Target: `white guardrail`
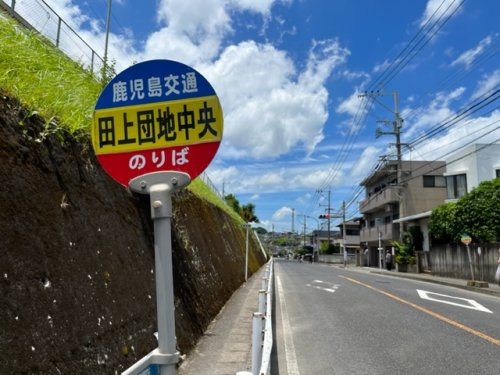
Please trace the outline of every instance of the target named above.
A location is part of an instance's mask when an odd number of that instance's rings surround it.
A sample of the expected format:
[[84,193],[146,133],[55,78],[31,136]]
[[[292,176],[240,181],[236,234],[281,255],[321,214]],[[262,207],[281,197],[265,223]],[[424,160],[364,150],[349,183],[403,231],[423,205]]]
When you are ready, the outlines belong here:
[[252,336],[252,372],[240,371],[235,375],[269,375],[271,368],[271,353],[273,345],[272,310],[274,273],[273,257],[266,266],[262,282],[261,290],[259,292],[258,307],[258,311],[253,313]]

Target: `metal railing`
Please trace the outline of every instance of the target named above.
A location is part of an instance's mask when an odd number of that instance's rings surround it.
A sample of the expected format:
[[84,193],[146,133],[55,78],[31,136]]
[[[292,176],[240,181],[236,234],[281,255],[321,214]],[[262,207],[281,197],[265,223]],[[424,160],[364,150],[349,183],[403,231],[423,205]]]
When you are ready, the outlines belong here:
[[[36,31],[55,44],[55,46],[69,57],[100,78],[103,74],[104,60],[76,31],[43,0],[0,0],[0,7],[10,14],[11,16],[27,28]],[[107,76],[113,76],[112,68],[108,66]]]
[[215,185],[209,177],[207,173],[206,172],[202,172],[199,177],[224,203],[225,201],[224,196],[219,192]]
[[240,371],[235,375],[269,375],[271,370],[271,355],[273,344],[272,309],[274,277],[274,268],[273,257],[266,266],[264,276],[262,279],[262,286],[259,292],[258,311],[253,313],[252,328],[252,372]]

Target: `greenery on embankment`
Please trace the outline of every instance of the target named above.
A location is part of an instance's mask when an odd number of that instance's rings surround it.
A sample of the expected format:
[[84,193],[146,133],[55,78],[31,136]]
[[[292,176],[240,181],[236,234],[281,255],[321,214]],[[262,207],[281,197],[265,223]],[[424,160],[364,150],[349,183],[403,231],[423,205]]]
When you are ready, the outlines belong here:
[[[94,106],[102,88],[102,84],[94,75],[77,63],[70,59],[60,51],[49,41],[36,32],[25,29],[7,16],[3,17],[0,12],[0,87],[19,99],[23,105],[31,111],[39,114],[50,122],[72,133],[83,131],[89,134]],[[221,208],[237,221],[243,224],[243,220],[200,180],[196,179],[188,188],[194,193]]]
[[36,111],[46,119],[57,118],[58,125],[72,132],[83,129],[90,130],[93,108],[102,87],[92,74],[70,59],[37,33],[28,30],[9,19],[0,17],[0,87],[10,92],[32,111]]

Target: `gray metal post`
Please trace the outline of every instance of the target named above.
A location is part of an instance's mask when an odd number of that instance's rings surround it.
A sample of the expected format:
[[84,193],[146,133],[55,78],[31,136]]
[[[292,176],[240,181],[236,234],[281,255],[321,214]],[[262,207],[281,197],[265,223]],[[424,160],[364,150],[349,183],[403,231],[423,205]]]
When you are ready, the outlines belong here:
[[471,254],[469,245],[467,243],[466,246],[468,257],[470,268],[471,273],[472,281],[475,281],[474,267],[473,267]]
[[259,290],[258,308],[258,312],[262,313],[264,316],[266,313],[266,290],[262,289],[263,290]]
[[263,277],[262,280],[261,285],[261,289],[266,290],[267,290],[268,280],[268,278],[267,277]]
[[379,255],[379,269],[382,270],[382,251],[383,249],[381,245],[381,232],[379,231],[378,241],[379,245],[378,249]]
[[253,314],[252,337],[252,374],[257,375],[259,374],[261,364],[262,348],[262,341],[263,319],[263,314],[258,312]]
[[160,375],[175,375],[179,354],[176,349],[175,324],[175,311],[173,282],[172,259],[171,227],[172,209],[172,193],[189,184],[190,179],[187,174],[180,172],[158,172],[138,177],[130,181],[129,188],[138,193],[150,195],[151,215],[154,222],[156,290],[157,306],[158,340],[158,353],[168,358],[160,365]]
[[348,266],[347,265],[347,260],[346,241],[346,206],[345,201],[344,199],[342,207],[343,211],[343,257],[344,267]]
[[245,249],[246,247],[245,264],[245,281],[247,281],[248,277],[248,263],[249,245],[249,229],[250,225],[249,224],[245,224],[246,230],[246,242]]
[[14,15],[15,13],[15,8],[16,0],[12,0],[11,3],[11,14]]
[[58,17],[57,36],[56,34],[56,46],[59,47],[60,38],[61,26],[62,21],[61,17]]
[[[172,207],[171,196],[172,187],[166,184],[158,184],[151,187],[150,192],[151,210],[154,223],[155,253],[156,286],[157,302],[158,339],[159,351],[162,353],[172,354],[176,352],[175,319],[172,265],[171,228]],[[161,365],[160,370],[161,375],[174,375],[176,372],[175,364]]]
[[110,26],[111,6],[111,0],[108,0],[107,5],[107,9],[106,28],[105,43],[103,67],[103,79],[107,77],[107,67],[108,47],[109,34]]

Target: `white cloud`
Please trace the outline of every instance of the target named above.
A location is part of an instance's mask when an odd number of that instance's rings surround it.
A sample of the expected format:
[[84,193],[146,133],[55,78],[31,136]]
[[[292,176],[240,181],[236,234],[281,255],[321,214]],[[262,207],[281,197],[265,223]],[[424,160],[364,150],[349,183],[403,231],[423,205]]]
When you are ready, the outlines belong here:
[[496,69],[493,73],[483,76],[483,80],[479,81],[475,91],[474,92],[471,97],[471,99],[476,99],[492,90],[497,87],[500,83],[500,69]]
[[299,197],[295,200],[295,202],[301,205],[305,204],[305,203],[309,202],[312,197],[312,195],[311,193],[307,193]]
[[405,131],[404,138],[408,140],[413,138],[430,127],[438,124],[454,114],[454,112],[450,107],[451,102],[461,97],[465,91],[465,87],[460,87],[450,92],[440,92],[436,94],[434,100],[432,100],[428,106],[422,110],[417,112],[418,114],[415,119],[407,119],[405,123]]
[[349,181],[358,181],[367,176],[367,175],[378,160],[378,156],[382,153],[383,149],[372,146],[368,146],[362,153],[358,160],[350,172]]
[[[430,17],[433,17],[427,25],[427,26],[431,25],[434,21],[438,20],[441,15],[445,12],[448,15],[453,13],[460,5],[462,1],[450,0],[429,0],[426,5],[425,11],[420,19],[420,25],[421,27],[426,24]],[[441,18],[441,22],[446,16],[446,15]],[[436,12],[434,16],[433,15]]]
[[258,200],[260,197],[260,195],[258,194],[253,194],[250,198],[250,200]]
[[353,94],[352,94],[346,99],[340,103],[336,110],[337,113],[341,113],[351,115],[349,116],[354,116],[357,114],[360,107],[361,106],[362,98],[359,97],[360,92],[356,90]]
[[450,128],[450,130],[441,135],[432,138],[427,142],[421,145],[417,146],[417,152],[412,152],[412,159],[431,160],[443,160],[449,152],[454,152],[467,145],[473,143],[483,143],[481,144],[496,142],[497,144],[500,140],[500,111],[496,110],[489,115],[470,119],[462,123],[458,126]]
[[297,74],[294,64],[284,51],[279,50],[269,44],[258,44],[251,40],[227,47],[213,64],[207,64],[198,68],[212,82],[220,98],[225,115],[224,146],[222,150],[224,157],[249,157],[260,159],[279,156],[286,153],[295,146],[302,145],[309,154],[323,138],[322,129],[328,117],[328,93],[324,85],[334,68],[344,62],[349,52],[333,40],[313,42],[305,70]]
[[390,61],[386,59],[381,63],[375,65],[373,69],[374,74],[375,73],[378,73],[383,71],[389,67],[391,63]]
[[471,68],[470,67],[476,59],[478,57],[490,46],[493,40],[493,35],[489,35],[483,39],[479,42],[477,46],[464,52],[457,58],[451,63],[451,66],[462,65],[467,69]]
[[278,221],[290,215],[291,217],[292,213],[292,208],[284,206],[282,207],[276,211],[274,213],[272,216],[272,220],[277,221]]
[[[208,174],[216,186],[221,186],[224,177],[229,183],[228,190],[237,194],[248,193],[252,194],[257,191],[261,194],[288,191],[311,190],[312,187],[319,186],[328,178],[331,167],[331,163],[312,163],[302,164],[295,162],[291,162],[277,166],[273,163],[239,166],[237,170],[233,167],[226,168],[214,166],[209,167]],[[331,184],[337,186],[347,183],[345,176],[353,166],[352,162],[347,162],[342,166],[342,170],[336,175],[335,181]]]

